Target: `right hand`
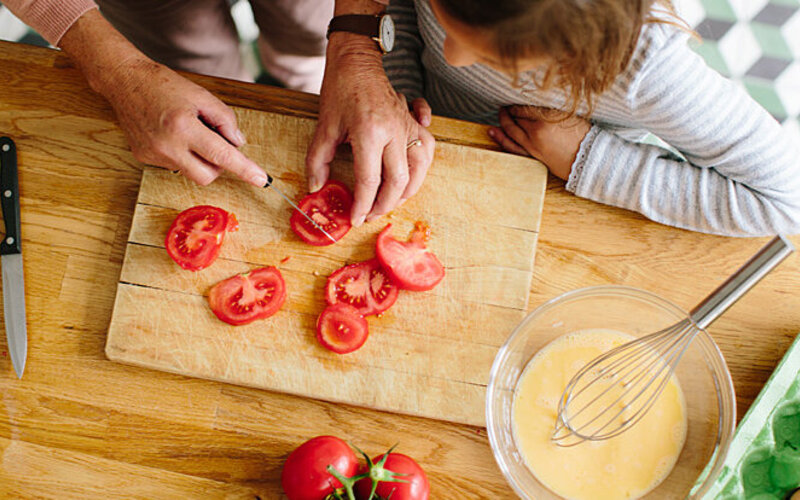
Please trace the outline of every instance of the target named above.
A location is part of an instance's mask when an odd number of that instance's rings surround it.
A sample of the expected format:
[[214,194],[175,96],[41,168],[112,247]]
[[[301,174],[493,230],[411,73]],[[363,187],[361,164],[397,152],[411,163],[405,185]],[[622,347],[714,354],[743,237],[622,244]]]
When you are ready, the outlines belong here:
[[[416,117],[409,112],[405,98],[395,92],[387,78],[374,42],[355,35],[340,32],[332,34],[329,44],[325,75],[321,91],[319,121],[306,158],[306,168],[311,192],[318,190],[327,180],[337,146],[342,143],[350,143],[353,152],[355,181],[354,198],[351,214],[352,223],[356,226],[389,212],[417,192],[422,183],[433,158],[435,140],[426,127],[431,123],[430,108],[424,100],[418,99],[412,103]],[[422,146],[407,148],[408,143],[418,139],[422,140]]]
[[180,170],[189,178],[202,185],[212,182],[224,169],[251,183],[262,187],[268,181],[265,172],[236,148],[246,141],[238,128],[233,111],[206,90],[182,77],[172,70],[149,59],[112,27],[97,9],[91,9],[77,19],[59,41],[59,47],[77,63],[91,87],[109,101],[128,140],[134,156],[140,161],[173,170]]
[[245,139],[238,127],[233,111],[208,91],[184,78],[172,70],[142,56],[117,67],[114,76],[114,84],[107,85],[102,93],[110,102],[127,137],[134,157],[142,162],[182,172],[188,178],[201,185],[207,185],[219,176],[222,170],[227,170],[251,184],[263,186],[268,182],[265,172],[236,148],[245,143]]

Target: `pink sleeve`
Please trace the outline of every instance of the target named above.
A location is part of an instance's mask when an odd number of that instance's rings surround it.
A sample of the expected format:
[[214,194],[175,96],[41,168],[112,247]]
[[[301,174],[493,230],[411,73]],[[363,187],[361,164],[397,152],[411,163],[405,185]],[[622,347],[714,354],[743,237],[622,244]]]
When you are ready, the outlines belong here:
[[3,4],[20,19],[36,31],[52,45],[57,46],[61,38],[77,19],[89,10],[97,7],[93,0],[3,0]]

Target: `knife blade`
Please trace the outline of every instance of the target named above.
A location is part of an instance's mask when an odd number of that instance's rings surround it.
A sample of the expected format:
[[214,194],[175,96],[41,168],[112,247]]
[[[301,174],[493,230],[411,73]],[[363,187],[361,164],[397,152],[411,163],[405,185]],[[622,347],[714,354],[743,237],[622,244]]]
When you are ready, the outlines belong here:
[[[303,211],[275,185],[274,184],[274,179],[270,174],[265,172],[267,176],[267,183],[262,187],[266,188],[270,187],[280,195],[292,208],[300,213],[330,240],[334,243],[338,242],[304,211]],[[234,143],[229,140],[225,135],[220,132],[219,128],[206,122],[201,117],[201,121],[210,129],[219,135],[230,144],[235,147],[237,147]],[[173,171],[174,173],[179,171]]]
[[267,173],[267,182],[264,186],[265,188],[270,187],[274,190],[290,204],[294,209],[300,213],[309,221],[321,232],[329,239],[334,243],[338,242],[315,221],[307,214],[303,211],[289,198],[276,186],[275,186],[273,177]]
[[17,159],[15,143],[8,137],[0,137],[0,205],[7,234],[0,244],[0,265],[2,269],[2,284],[5,327],[9,350],[13,365],[18,378],[22,378],[25,366],[27,353],[27,335],[23,268],[21,238]]

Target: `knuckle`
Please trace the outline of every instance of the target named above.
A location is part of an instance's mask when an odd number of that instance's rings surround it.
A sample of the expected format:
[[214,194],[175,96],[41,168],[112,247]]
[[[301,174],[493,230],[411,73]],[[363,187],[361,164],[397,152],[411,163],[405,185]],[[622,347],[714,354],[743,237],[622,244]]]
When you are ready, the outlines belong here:
[[375,173],[370,173],[365,174],[360,176],[356,176],[357,183],[367,188],[372,189],[376,189],[380,186],[381,182],[381,177]]
[[209,172],[202,171],[200,172],[194,172],[193,177],[192,177],[195,182],[201,186],[206,186],[210,184],[215,180],[215,176]]
[[166,112],[161,119],[161,126],[169,133],[179,133],[185,131],[189,126],[192,117],[182,109],[173,109]]
[[212,148],[208,153],[206,160],[215,165],[221,166],[224,165],[232,165],[233,156],[230,151],[226,148]]
[[223,120],[227,121],[231,125],[236,125],[236,115],[234,111],[230,107],[226,106],[221,106],[220,110]]
[[334,123],[330,123],[326,125],[320,124],[317,129],[316,133],[319,138],[324,141],[330,141],[335,140],[338,134],[338,128]]
[[359,138],[359,142],[366,146],[380,143],[384,136],[387,125],[385,122],[379,123],[369,127],[359,127],[354,130],[355,136]]
[[386,181],[389,186],[394,187],[404,187],[408,184],[409,180],[409,174],[408,170],[404,169],[395,172],[387,176]]

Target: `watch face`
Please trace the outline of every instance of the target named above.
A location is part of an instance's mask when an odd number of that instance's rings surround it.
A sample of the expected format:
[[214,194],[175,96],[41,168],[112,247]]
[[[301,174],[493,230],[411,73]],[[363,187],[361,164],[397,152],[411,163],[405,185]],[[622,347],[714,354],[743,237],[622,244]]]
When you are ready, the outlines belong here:
[[381,17],[380,26],[380,43],[384,52],[390,52],[393,48],[395,40],[395,27],[392,19],[388,14]]

